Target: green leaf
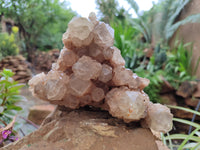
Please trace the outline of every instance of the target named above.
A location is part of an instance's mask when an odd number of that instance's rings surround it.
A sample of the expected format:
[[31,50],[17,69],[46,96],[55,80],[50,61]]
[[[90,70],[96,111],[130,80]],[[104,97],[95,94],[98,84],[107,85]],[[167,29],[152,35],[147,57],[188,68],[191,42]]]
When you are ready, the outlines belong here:
[[0,112],[1,114],[4,110],[4,107],[2,106],[0,106]]
[[168,29],[166,33],[166,39],[170,39],[173,35],[176,30],[182,25],[186,24],[187,23],[196,23],[200,22],[200,14],[195,14],[190,16],[189,16],[184,19],[180,21],[179,21],[173,25],[169,28]]
[[200,125],[191,121],[186,120],[177,118],[173,118],[173,121],[175,121],[185,124],[190,125],[196,128],[199,128],[200,126]]
[[[192,148],[193,148],[199,144],[200,144],[200,143],[193,142],[189,142],[191,143],[187,143],[186,146],[185,144],[183,148],[185,149]],[[191,150],[193,149],[189,149]]]
[[4,99],[0,98],[0,104],[2,104],[3,100]]
[[1,76],[6,77],[12,77],[14,74],[11,69],[6,69],[4,68],[2,72],[0,74]]
[[134,10],[137,15],[139,16],[139,7],[137,3],[133,0],[127,0],[127,1],[131,6]]
[[[171,139],[169,140],[178,139],[183,139],[183,140],[187,138],[188,136],[189,138],[189,135],[181,134],[174,134],[170,135],[164,138],[167,140],[168,140]],[[191,141],[200,142],[200,138],[195,136],[191,136],[190,139]]]
[[200,112],[195,111],[195,110],[190,109],[178,106],[167,105],[167,107],[174,109],[184,110],[185,111],[196,114],[196,115],[200,116]]
[[17,84],[19,85],[15,85],[8,88],[8,92],[10,93],[19,91],[19,90],[26,85],[22,84]]
[[14,114],[13,110],[7,110],[1,113],[3,114],[3,115],[11,119],[15,116],[15,112]]
[[191,147],[192,149],[190,150],[199,150],[200,146],[200,141],[199,143],[195,143],[197,144],[193,147]]
[[12,83],[6,80],[0,80],[0,84],[6,86],[4,87],[8,87],[12,85]]
[[25,101],[27,99],[23,96],[19,95],[10,95],[12,96],[8,96],[7,101],[21,101],[19,100]]
[[7,110],[14,110],[19,111],[23,109],[19,106],[11,105],[5,105],[7,106]]
[[184,140],[179,147],[178,150],[182,150],[184,146],[191,138],[195,133],[196,132],[200,129],[200,126],[197,128],[190,134],[189,135],[188,137],[184,139]]

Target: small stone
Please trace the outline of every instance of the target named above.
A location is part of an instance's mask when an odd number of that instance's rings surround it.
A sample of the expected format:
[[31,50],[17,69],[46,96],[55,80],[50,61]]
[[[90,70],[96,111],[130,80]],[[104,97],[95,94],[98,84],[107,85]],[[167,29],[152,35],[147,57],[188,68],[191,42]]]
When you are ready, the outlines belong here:
[[90,32],[92,32],[94,28],[94,24],[89,21],[88,19],[81,17],[75,17],[69,22],[67,31],[63,34],[63,38],[62,39],[65,46],[65,47],[70,49],[74,47],[80,47],[89,45],[92,41],[93,39],[93,34]]
[[184,100],[187,105],[190,106],[195,107],[193,108],[197,107],[198,103],[199,103],[199,99],[192,97],[194,98],[188,98]]
[[170,112],[170,109],[163,105],[159,104],[154,104],[150,102],[149,103],[147,113],[147,115],[145,119],[145,120],[148,125],[150,129],[161,132],[165,133],[171,130],[172,128],[172,122],[173,116]]
[[104,83],[105,83],[111,80],[112,78],[112,67],[108,66],[110,65],[104,64],[102,66],[102,70],[98,79],[98,80],[103,82]]
[[165,94],[161,94],[160,97],[162,100],[162,102],[166,105],[172,105],[177,106],[177,101],[176,103],[177,98],[175,97],[174,93],[167,93]]
[[111,115],[122,119],[126,122],[136,121],[141,119],[145,117],[146,115],[147,104],[149,100],[148,96],[142,93],[143,92],[129,90],[128,88],[115,88],[106,94],[106,103],[107,103],[109,107],[109,111],[111,114]]
[[64,71],[68,68],[71,67],[72,67],[73,64],[77,62],[75,61],[77,61],[79,57],[72,51],[67,49],[62,49],[60,53],[60,55],[57,62],[57,66],[58,66],[57,70]]
[[200,98],[200,82],[197,82],[197,90],[191,95],[193,96],[191,97]]
[[109,25],[102,22],[100,22],[95,28],[93,34],[94,32],[94,43],[95,43],[100,47],[107,48],[113,46],[114,42],[114,31]]
[[125,61],[121,55],[121,51],[115,47],[113,47],[113,53],[112,57],[110,61],[111,65],[115,67],[116,66],[124,66],[125,65]]
[[193,81],[187,81],[183,82],[176,93],[176,94],[185,98],[186,98],[190,97],[197,88],[197,82]]
[[95,86],[92,90],[91,94],[93,102],[94,101],[95,102],[99,102],[104,99],[105,96],[104,91],[103,89],[96,87]]
[[92,86],[92,82],[89,80],[84,80],[80,79],[74,75],[72,75],[69,81],[69,85],[68,86],[71,93],[72,94],[75,96],[81,97],[82,96],[90,92]]
[[81,79],[84,80],[96,79],[100,75],[102,68],[101,64],[95,60],[94,60],[87,56],[85,56],[81,57],[73,66],[72,69],[75,75]]

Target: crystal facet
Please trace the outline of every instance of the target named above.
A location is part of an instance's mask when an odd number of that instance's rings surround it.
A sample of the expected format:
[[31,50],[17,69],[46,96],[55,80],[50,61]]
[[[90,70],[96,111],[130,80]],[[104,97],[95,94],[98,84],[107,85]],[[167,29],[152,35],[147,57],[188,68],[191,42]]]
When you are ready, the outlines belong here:
[[147,96],[138,91],[134,91],[127,89],[129,88],[125,88],[121,87],[123,88],[115,88],[110,91],[106,96],[106,103],[108,104],[109,108],[109,112],[114,116],[122,119],[126,122],[136,121],[141,119],[145,117],[146,115],[147,104],[148,98]]
[[73,65],[72,69],[75,75],[80,78],[84,80],[96,79],[100,74],[102,69],[102,65],[98,62],[95,60],[94,60],[87,56],[83,56]]

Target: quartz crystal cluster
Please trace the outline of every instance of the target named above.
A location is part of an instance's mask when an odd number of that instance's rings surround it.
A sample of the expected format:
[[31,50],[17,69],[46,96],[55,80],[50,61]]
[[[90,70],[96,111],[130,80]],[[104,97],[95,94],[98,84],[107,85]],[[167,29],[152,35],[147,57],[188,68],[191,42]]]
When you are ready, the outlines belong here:
[[101,108],[107,110],[113,116],[122,119],[126,122],[138,121],[145,122],[145,125],[153,130],[164,132],[171,130],[172,126],[172,115],[167,107],[159,104],[152,104],[149,100],[148,95],[144,93],[143,89],[149,84],[149,80],[144,78],[139,77],[130,70],[125,68],[125,61],[121,55],[120,50],[113,46],[114,40],[114,30],[107,24],[98,21],[94,13],[90,13],[89,18],[77,17],[72,19],[68,25],[68,29],[63,35],[64,48],[61,50],[60,55],[56,63],[52,64],[52,69],[47,74],[41,73],[32,78],[29,82],[30,89],[35,96],[41,99],[48,101],[53,104],[62,105],[69,108],[74,109],[88,105]]

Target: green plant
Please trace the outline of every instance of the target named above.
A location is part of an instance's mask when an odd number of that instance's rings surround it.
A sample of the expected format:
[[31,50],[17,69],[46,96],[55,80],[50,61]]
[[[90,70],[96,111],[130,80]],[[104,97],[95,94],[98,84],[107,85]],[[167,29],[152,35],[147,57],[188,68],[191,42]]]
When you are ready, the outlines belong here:
[[98,15],[99,16],[101,17],[101,20],[107,23],[118,21],[121,21],[123,23],[126,19],[127,14],[126,10],[122,7],[120,7],[118,1],[116,0],[95,0],[96,6],[97,4],[97,9],[99,10]]
[[143,34],[144,37],[146,42],[149,43],[151,43],[152,39],[152,35],[153,21],[153,17],[154,17],[156,12],[155,9],[152,9],[147,12],[141,13],[139,11],[139,7],[137,3],[133,0],[127,0],[128,3],[135,12],[135,13],[137,16],[137,18],[132,18],[134,19],[129,18],[130,23],[132,24],[134,28],[138,30],[139,32]]
[[7,33],[0,33],[0,59],[7,56],[11,55],[15,55],[19,53],[19,49],[17,43],[16,45],[16,41],[15,36],[18,31],[17,31],[16,27],[13,27],[12,30],[13,31],[10,35]]
[[7,69],[3,69],[2,73],[1,71],[0,74],[1,77],[0,82],[0,119],[7,123],[8,124],[13,118],[16,114],[16,112],[22,110],[22,108],[21,107],[16,105],[17,102],[23,99],[23,97],[19,95],[19,90],[25,85],[20,84],[12,79],[12,77],[14,74],[11,70]]
[[[67,8],[67,5],[65,1],[61,2],[58,0],[12,0],[10,1],[0,1],[0,15],[2,15],[3,14],[5,18],[11,18],[19,28],[19,35],[20,39],[24,41],[24,47],[26,53],[27,51],[27,56],[29,61],[32,61],[33,56],[36,49],[41,47],[45,49],[52,48],[53,47],[58,45],[54,43],[61,40],[57,37],[57,32],[60,36],[61,31],[63,33],[66,29],[67,28],[67,24],[72,17],[76,14],[72,10]],[[49,37],[55,37],[54,39]]]
[[117,21],[119,22],[111,22],[111,25],[115,32],[114,38],[115,37],[114,45],[121,50],[121,53],[124,58],[126,62],[126,67],[132,69],[139,67],[141,64],[141,60],[143,59],[144,55],[144,53],[140,50],[147,46],[148,45],[144,45],[144,43],[140,42],[138,34],[139,32],[134,28],[127,22],[121,23],[123,22]]
[[[173,49],[167,53],[167,61],[165,65],[165,69],[166,73],[165,75],[165,79],[170,82],[175,89],[177,89],[182,82],[189,80],[194,80],[195,78],[193,75],[196,71],[198,67],[200,61],[200,57],[196,63],[195,69],[193,71],[191,68],[192,56],[192,44],[190,43],[183,44],[183,42],[180,42],[176,41]],[[188,47],[191,47],[191,48],[188,49]]]
[[[155,42],[160,42],[163,44],[168,44],[168,43],[170,39],[181,25],[183,25],[187,23],[191,23],[200,22],[200,14],[194,14],[189,16],[182,20],[178,21],[176,20],[185,6],[191,1],[189,0],[160,0],[160,2],[154,5],[149,11],[145,12],[142,15],[139,11],[139,8],[137,4],[134,0],[127,0],[127,1],[135,12],[137,16],[137,18],[131,20],[132,25],[139,31],[142,33],[146,40],[146,42],[153,44],[158,44]],[[154,42],[152,38],[152,37],[154,37]]]
[[161,17],[162,15],[160,22],[157,24],[160,32],[160,37],[165,41],[163,42],[168,43],[169,39],[172,37],[175,32],[180,26],[185,24],[188,23],[192,23],[199,22],[200,20],[200,15],[199,13],[195,14],[189,16],[184,19],[178,21],[176,20],[180,14],[183,9],[191,0],[175,0],[177,1],[171,0],[167,0],[165,1],[161,1],[161,8],[159,12],[161,12]]
[[144,90],[148,95],[151,101],[155,103],[162,102],[162,100],[160,96],[160,93],[163,81],[162,79],[163,71],[161,70],[159,70],[155,72],[149,72],[149,70],[145,70],[142,68],[136,68],[138,69],[134,69],[136,70],[132,72],[135,72],[138,76],[146,78],[150,80],[150,84],[146,87],[145,86]]
[[[199,139],[200,133],[200,125],[197,123],[190,121],[178,118],[173,118],[173,122],[174,121],[188,125],[193,127],[194,129],[191,133],[187,135],[188,134],[176,134],[166,135],[166,136],[162,134],[162,138],[164,143],[169,144],[168,146],[172,149],[176,147],[177,149],[178,150],[189,150],[187,149],[194,150],[199,150],[200,146],[200,137]],[[200,116],[200,113],[197,111],[182,107],[178,106],[167,106],[172,109],[177,109],[189,112],[197,115]],[[182,140],[182,143],[179,145],[175,145],[173,144],[173,140],[176,140],[174,139]],[[170,141],[172,142],[167,142]]]

